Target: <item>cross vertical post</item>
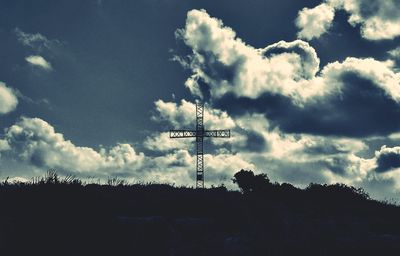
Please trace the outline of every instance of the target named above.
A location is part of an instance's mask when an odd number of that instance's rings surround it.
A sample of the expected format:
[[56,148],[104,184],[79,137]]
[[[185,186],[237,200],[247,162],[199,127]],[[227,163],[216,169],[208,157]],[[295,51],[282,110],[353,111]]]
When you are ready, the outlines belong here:
[[203,145],[204,127],[203,123],[204,117],[203,119],[204,113],[204,105],[197,101],[196,106],[196,156],[197,160],[196,165],[196,188],[204,188],[204,158]]
[[170,138],[185,138],[196,137],[196,188],[204,188],[204,148],[203,143],[204,137],[229,138],[230,138],[230,130],[205,130],[204,125],[204,106],[201,102],[196,102],[196,130],[170,130]]

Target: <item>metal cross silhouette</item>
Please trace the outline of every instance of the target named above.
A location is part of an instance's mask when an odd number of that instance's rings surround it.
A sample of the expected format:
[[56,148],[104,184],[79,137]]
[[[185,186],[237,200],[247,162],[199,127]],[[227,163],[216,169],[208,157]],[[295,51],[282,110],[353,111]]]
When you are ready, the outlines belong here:
[[204,106],[201,102],[196,102],[196,130],[170,130],[170,138],[186,138],[195,137],[196,139],[197,158],[196,167],[196,188],[204,188],[204,161],[203,140],[204,137],[229,138],[230,138],[230,130],[205,130],[203,123],[204,110]]

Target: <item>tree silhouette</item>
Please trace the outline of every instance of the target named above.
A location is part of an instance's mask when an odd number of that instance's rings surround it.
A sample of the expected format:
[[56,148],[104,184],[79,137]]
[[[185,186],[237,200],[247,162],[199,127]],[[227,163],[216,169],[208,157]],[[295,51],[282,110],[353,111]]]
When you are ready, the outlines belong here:
[[253,192],[265,192],[269,190],[272,186],[272,184],[269,179],[267,175],[267,174],[262,173],[262,174],[255,175],[251,170],[246,170],[242,169],[233,176],[235,177],[231,180],[237,184],[242,192],[246,194],[246,193]]

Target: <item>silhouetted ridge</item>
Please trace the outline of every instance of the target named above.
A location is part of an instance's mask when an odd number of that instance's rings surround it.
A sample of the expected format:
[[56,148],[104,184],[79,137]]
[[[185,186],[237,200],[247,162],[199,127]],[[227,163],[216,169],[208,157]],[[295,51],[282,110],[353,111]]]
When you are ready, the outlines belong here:
[[251,171],[242,170],[234,175],[233,181],[241,191],[228,191],[223,185],[199,190],[186,187],[176,187],[165,184],[129,184],[119,178],[109,179],[106,184],[86,184],[73,176],[59,177],[55,171],[49,171],[45,177],[33,179],[31,183],[3,182],[0,187],[0,255],[195,255],[392,255],[397,255],[400,248],[400,207],[372,200],[363,190],[341,184],[328,185],[310,184],[306,189],[299,189],[287,183],[272,183],[266,174],[255,174]]

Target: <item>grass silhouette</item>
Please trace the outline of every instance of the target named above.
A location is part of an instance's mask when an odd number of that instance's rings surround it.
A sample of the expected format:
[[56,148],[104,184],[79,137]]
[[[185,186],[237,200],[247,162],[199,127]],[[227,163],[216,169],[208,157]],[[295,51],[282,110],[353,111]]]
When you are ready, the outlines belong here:
[[34,178],[29,183],[3,181],[0,186],[0,255],[280,255],[397,255],[400,248],[400,208],[387,202],[379,202],[371,199],[363,190],[341,184],[325,185],[311,184],[304,190],[286,183],[272,183],[266,175],[256,175],[251,171],[241,170],[232,178],[241,191],[229,191],[223,185],[200,190],[188,187],[178,187],[166,184],[130,184],[121,179],[111,178],[104,184],[86,183],[73,176],[61,177],[52,169],[44,177]]

